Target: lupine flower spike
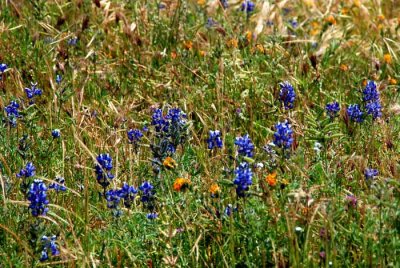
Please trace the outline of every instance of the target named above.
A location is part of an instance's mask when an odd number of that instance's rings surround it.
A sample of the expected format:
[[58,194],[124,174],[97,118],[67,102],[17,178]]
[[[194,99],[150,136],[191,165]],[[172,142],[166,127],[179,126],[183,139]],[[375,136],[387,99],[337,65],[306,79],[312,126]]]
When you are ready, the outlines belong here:
[[275,126],[276,131],[274,134],[274,141],[273,143],[278,147],[285,149],[289,149],[291,146],[293,142],[293,132],[290,125],[287,120],[282,123],[277,123]]
[[56,177],[54,182],[49,185],[49,189],[53,189],[58,193],[60,191],[64,191],[65,193],[66,189],[65,184],[65,179],[62,177]]
[[108,154],[101,154],[95,159],[97,159],[97,163],[95,166],[95,171],[97,176],[97,180],[100,185],[105,189],[110,183],[110,182],[114,177],[114,175],[110,172],[113,167],[112,160],[111,156]]
[[328,115],[331,119],[335,118],[340,110],[340,107],[338,102],[334,101],[335,102],[329,103],[327,104],[325,108],[326,111]]
[[19,115],[19,110],[18,110],[20,106],[19,105],[16,101],[11,101],[9,105],[4,108],[5,112],[7,113],[7,117],[8,121],[11,126],[12,127],[16,127],[17,121],[17,119],[21,117],[20,113]]
[[296,94],[292,85],[287,81],[286,81],[279,84],[280,88],[280,95],[279,93],[280,101],[283,103],[286,110],[295,108],[294,107],[294,103],[296,96]]
[[35,179],[33,183],[31,185],[28,194],[28,199],[30,202],[29,209],[31,210],[32,216],[36,217],[42,215],[46,215],[47,211],[48,211],[47,204],[49,203],[46,192],[47,192],[47,188],[46,186],[42,180]]
[[247,162],[241,162],[237,168],[236,167],[235,174],[236,176],[234,180],[234,184],[236,185],[236,192],[239,198],[240,197],[245,197],[245,193],[249,190],[249,186],[252,185],[252,178],[253,174],[249,165]]
[[41,241],[43,245],[43,249],[41,255],[40,261],[42,262],[48,260],[48,250],[50,249],[52,256],[59,256],[60,254],[56,241],[57,238],[54,234],[50,239],[46,236],[43,236],[41,240]]
[[210,130],[209,133],[209,138],[207,139],[208,149],[213,150],[211,149],[218,148],[222,148],[223,146],[221,135],[220,131],[219,130],[215,130],[215,131]]
[[237,137],[234,144],[238,146],[238,151],[239,155],[248,157],[252,157],[253,155],[254,146],[248,134],[245,135],[241,137]]
[[51,133],[53,138],[56,139],[60,138],[61,134],[60,130],[58,129],[53,129]]

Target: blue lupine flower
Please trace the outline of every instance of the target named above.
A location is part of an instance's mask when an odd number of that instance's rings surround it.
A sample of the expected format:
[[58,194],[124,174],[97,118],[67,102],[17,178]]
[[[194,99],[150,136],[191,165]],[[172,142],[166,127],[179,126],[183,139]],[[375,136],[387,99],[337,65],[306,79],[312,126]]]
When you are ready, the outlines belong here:
[[241,11],[246,11],[244,12],[249,13],[253,11],[254,11],[255,7],[255,5],[252,1],[248,0],[245,0],[241,5]]
[[158,216],[158,214],[156,213],[148,213],[146,217],[147,217],[147,219],[153,220],[157,218]]
[[51,251],[52,256],[59,256],[60,254],[56,241],[57,238],[54,234],[50,239],[46,236],[43,236],[41,240],[41,241],[43,245],[43,249],[41,255],[40,261],[44,261],[48,259],[48,249],[52,250]]
[[211,28],[219,24],[212,18],[210,17],[207,19],[206,28]]
[[231,216],[233,207],[232,204],[228,204],[224,211],[225,215],[227,216]]
[[25,167],[26,168],[21,169],[19,173],[16,176],[19,178],[23,178],[21,177],[27,178],[35,176],[35,173],[36,169],[32,162],[28,162]]
[[35,179],[33,183],[31,185],[29,189],[27,197],[30,202],[29,209],[31,210],[32,216],[36,217],[40,215],[46,215],[46,214],[48,210],[47,205],[49,202],[47,198],[47,194],[46,193],[48,189],[43,181],[38,179]]
[[379,101],[379,92],[378,92],[376,83],[373,81],[369,80],[367,83],[367,84],[363,91],[363,100],[366,102]]
[[143,133],[138,129],[130,129],[127,133],[128,139],[131,144],[137,145],[137,144],[141,139],[143,137]]
[[105,195],[105,197],[107,201],[107,207],[111,209],[118,209],[118,204],[119,206],[120,200],[119,191],[114,189],[110,190],[108,190]]
[[4,108],[7,114],[7,116],[9,123],[12,127],[16,127],[17,119],[21,117],[18,110],[19,108],[19,104],[15,101],[11,101],[9,105]]
[[252,183],[252,178],[253,174],[249,165],[247,162],[243,162],[239,164],[239,165],[235,170],[235,174],[236,176],[234,180],[234,184],[236,185],[236,192],[238,196],[239,197],[243,197],[245,196],[245,192],[249,190],[249,187]]
[[282,9],[283,16],[285,16],[289,14],[292,10],[291,8],[285,7],[283,8]]
[[137,193],[138,193],[137,189],[134,188],[134,186],[130,186],[125,182],[124,182],[122,187],[119,191],[119,197],[123,199],[125,207],[128,208],[130,208],[132,203],[134,202]]
[[365,103],[365,107],[367,114],[372,115],[372,116],[374,120],[377,118],[382,116],[379,92],[378,92],[376,83],[373,81],[368,81],[366,86],[363,91],[363,100]]
[[274,24],[275,23],[271,20],[267,20],[266,22],[266,26],[268,27],[272,27]]
[[372,115],[373,119],[374,119],[378,118],[382,116],[381,107],[380,101],[378,100],[376,101],[368,102],[365,106],[365,107],[367,114]]
[[292,85],[287,81],[286,81],[279,84],[280,88],[280,101],[283,102],[285,109],[291,109],[294,107],[294,103],[296,95],[296,94]]
[[100,185],[104,188],[105,188],[110,184],[109,180],[111,180],[115,177],[110,172],[113,167],[112,163],[112,159],[110,155],[108,154],[101,154],[96,157],[98,163],[95,166],[95,171],[97,175],[97,180]]
[[248,134],[247,134],[242,137],[237,137],[234,144],[238,146],[238,151],[239,155],[250,157],[254,156],[253,155],[254,146],[250,139]]
[[49,185],[49,189],[53,189],[58,193],[60,191],[66,191],[65,183],[65,179],[62,177],[56,177],[54,182]]
[[47,250],[43,250],[41,253],[41,256],[40,261],[42,262],[48,260],[48,255]]
[[60,85],[62,80],[62,76],[58,74],[57,73],[56,78],[55,80],[58,85]]
[[142,192],[141,197],[141,202],[146,203],[146,202],[150,202],[152,201],[155,194],[154,187],[150,182],[146,181],[142,183],[142,184],[139,188],[140,191]]
[[219,130],[215,130],[215,131],[210,130],[209,133],[209,138],[207,139],[208,149],[221,148],[223,147],[223,144],[220,131]]
[[367,180],[368,180],[372,179],[378,175],[379,174],[378,170],[374,169],[367,168],[364,173],[366,181]]
[[174,108],[169,109],[167,114],[164,119],[171,120],[171,124],[178,124],[180,125],[185,123],[186,114],[179,108],[176,107]]
[[72,46],[76,46],[78,41],[78,38],[76,37],[72,38],[70,38],[67,43],[68,43],[68,45]]
[[59,129],[53,129],[51,133],[53,138],[55,139],[60,138],[61,134]]
[[358,104],[350,104],[348,108],[347,109],[347,113],[350,118],[352,121],[360,123],[363,122],[363,113],[360,108]]
[[168,121],[165,120],[161,109],[155,109],[152,116],[152,120],[151,124],[154,125],[157,132],[162,131],[167,131],[168,129]]
[[2,63],[0,65],[0,76],[8,67],[6,64]]
[[229,7],[228,0],[220,0],[220,3],[224,9],[227,9]]
[[298,27],[298,23],[296,19],[290,19],[289,22],[292,27],[293,28],[297,28]]
[[37,83],[31,83],[31,88],[25,88],[25,91],[28,99],[32,99],[36,96],[38,96],[42,95],[42,90],[38,88],[37,87]]
[[340,107],[338,102],[334,101],[335,102],[329,103],[327,104],[325,108],[326,111],[329,117],[332,119],[337,116],[338,112],[340,111]]
[[282,123],[278,122],[275,126],[276,131],[274,134],[274,139],[273,143],[277,146],[284,149],[289,149],[291,146],[293,142],[293,132],[291,128],[291,126],[287,120],[286,120]]

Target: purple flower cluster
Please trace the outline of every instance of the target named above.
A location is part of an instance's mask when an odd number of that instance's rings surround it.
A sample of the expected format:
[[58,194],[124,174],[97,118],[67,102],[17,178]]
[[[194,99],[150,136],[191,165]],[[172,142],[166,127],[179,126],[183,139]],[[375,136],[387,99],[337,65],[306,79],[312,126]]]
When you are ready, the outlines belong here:
[[134,186],[131,186],[125,182],[124,181],[122,188],[120,189],[113,189],[106,192],[106,196],[107,204],[108,208],[114,209],[118,209],[119,204],[122,198],[125,208],[130,208],[138,192],[137,189],[136,190]]
[[283,102],[285,109],[290,109],[294,108],[294,103],[296,96],[296,94],[292,85],[287,81],[286,81],[279,84],[280,88],[280,92],[279,97],[280,97],[280,101]]
[[47,205],[49,202],[47,198],[47,190],[48,190],[45,184],[42,180],[35,179],[33,183],[31,185],[28,192],[28,199],[30,202],[29,209],[31,210],[32,216],[36,217],[40,215],[46,215],[46,214],[48,210]]
[[61,191],[65,192],[66,190],[65,183],[65,179],[62,177],[56,177],[54,181],[56,182],[54,182],[49,185],[49,189],[53,189],[58,193],[60,191]]
[[32,162],[28,162],[25,167],[26,168],[21,169],[19,173],[18,173],[15,175],[19,178],[23,178],[21,177],[27,178],[35,176],[36,171],[36,167],[34,166]]
[[62,76],[58,74],[57,73],[56,78],[55,80],[58,85],[60,85],[62,81]]
[[220,0],[220,3],[223,8],[226,9],[229,7],[228,0]]
[[101,154],[97,156],[96,161],[97,159],[97,163],[95,166],[95,171],[97,176],[97,180],[100,185],[104,188],[106,188],[110,183],[109,179],[110,180],[114,179],[114,175],[110,172],[113,167],[112,163],[112,159],[110,155],[108,154]]
[[50,239],[46,236],[43,236],[41,240],[41,241],[43,245],[43,249],[41,255],[40,261],[42,262],[48,260],[48,249],[50,249],[52,256],[59,256],[60,254],[56,241],[57,238],[54,234]]
[[147,219],[153,220],[157,218],[158,218],[158,214],[154,212],[153,213],[149,213],[146,215]]
[[382,116],[382,110],[379,91],[378,93],[376,82],[372,81],[368,81],[366,86],[363,91],[364,110],[363,112],[358,104],[352,104],[347,108],[347,112],[349,116],[352,121],[360,123],[364,121],[365,113],[368,115],[372,115],[373,120],[374,120]]
[[275,125],[276,132],[274,134],[274,139],[273,143],[277,146],[284,149],[289,149],[291,146],[293,142],[293,132],[289,123],[286,119],[284,122],[280,123],[280,122]]
[[238,151],[239,155],[250,157],[254,156],[253,155],[254,145],[251,141],[248,134],[245,135],[241,137],[237,137],[234,144],[238,146]]
[[28,102],[31,104],[33,104],[34,100],[33,100],[35,96],[41,96],[42,94],[42,90],[38,88],[37,87],[37,83],[31,83],[31,88],[25,88],[25,92],[27,96],[27,97],[30,101]]
[[376,83],[373,81],[368,81],[366,86],[364,90],[363,91],[363,100],[365,103],[365,107],[367,114],[372,115],[372,116],[374,120],[382,116],[380,98]]
[[159,132],[161,131],[167,133],[174,129],[178,127],[186,124],[186,115],[181,109],[177,108],[170,108],[165,116],[163,116],[163,113],[161,109],[155,109],[152,116],[152,122],[151,124],[155,126],[156,131]]
[[105,197],[107,201],[107,207],[111,209],[118,209],[118,208],[120,201],[121,197],[119,195],[119,191],[115,189],[111,189],[106,192]]
[[8,67],[5,63],[0,63],[0,82],[2,79],[2,75],[4,72]]
[[164,132],[168,130],[168,123],[165,119],[163,115],[163,113],[161,109],[155,109],[152,116],[152,120],[151,124],[154,125],[157,132],[164,131]]
[[145,203],[148,202],[152,201],[154,197],[155,193],[154,187],[150,182],[146,181],[142,183],[142,184],[139,188],[139,189],[141,192],[141,202]]
[[253,12],[255,8],[255,4],[251,1],[249,0],[245,0],[241,5],[241,11],[243,11],[247,13],[249,13]]
[[128,139],[130,144],[137,145],[140,140],[142,139],[143,135],[142,131],[138,129],[130,129],[127,133]]
[[239,197],[243,197],[245,196],[245,192],[249,190],[249,186],[252,185],[252,178],[253,174],[249,165],[247,162],[243,162],[239,164],[239,165],[235,170],[235,174],[236,176],[234,180],[234,184],[236,185],[236,192],[238,196]]
[[123,186],[122,187],[119,191],[119,196],[123,199],[125,207],[128,208],[130,208],[132,204],[133,203],[137,193],[138,193],[137,189],[132,186],[131,186],[124,182]]
[[4,74],[4,72],[8,67],[5,63],[1,63],[0,66],[0,76],[3,72]]
[[338,102],[334,101],[335,102],[329,103],[327,104],[325,108],[326,111],[328,115],[331,119],[335,118],[340,110],[340,107]]
[[379,172],[377,171],[379,170],[369,168],[365,169],[364,173],[366,181],[367,180],[375,179],[373,178],[377,176],[378,176]]
[[58,129],[53,129],[51,133],[53,138],[56,139],[60,138],[61,134],[60,130]]
[[154,210],[155,210],[155,203],[154,205],[155,199],[155,192],[154,187],[150,182],[146,181],[145,182],[144,181],[140,187],[139,185],[139,191],[141,192],[141,196],[140,199],[144,206],[146,207],[150,214],[156,214]]
[[361,110],[359,105],[357,104],[350,104],[348,108],[347,109],[347,113],[350,119],[351,120],[355,122],[362,123],[364,119],[363,118],[364,113]]
[[11,101],[9,105],[4,108],[4,109],[7,114],[8,121],[9,123],[12,127],[16,127],[17,122],[17,118],[20,118],[21,116],[18,110],[20,106],[19,105],[16,101]]
[[221,137],[221,133],[219,130],[215,130],[215,131],[210,130],[209,133],[209,138],[207,139],[208,149],[213,150],[211,149],[218,148],[222,148],[223,146],[222,138]]

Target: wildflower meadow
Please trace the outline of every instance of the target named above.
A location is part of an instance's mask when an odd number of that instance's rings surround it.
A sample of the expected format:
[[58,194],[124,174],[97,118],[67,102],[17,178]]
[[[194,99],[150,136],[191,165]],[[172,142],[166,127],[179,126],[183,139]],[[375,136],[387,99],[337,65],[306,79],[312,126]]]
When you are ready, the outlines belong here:
[[112,0],[0,0],[0,267],[334,267],[400,267],[400,1],[393,0]]

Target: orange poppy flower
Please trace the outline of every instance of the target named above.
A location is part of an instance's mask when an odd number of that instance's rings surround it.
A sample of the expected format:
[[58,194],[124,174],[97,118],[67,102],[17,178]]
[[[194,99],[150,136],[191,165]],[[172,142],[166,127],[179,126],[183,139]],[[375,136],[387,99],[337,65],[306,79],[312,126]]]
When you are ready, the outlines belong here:
[[268,175],[266,178],[266,180],[269,186],[273,187],[276,186],[277,182],[277,174],[275,170],[273,173],[269,174]]
[[387,53],[388,54],[384,54],[383,58],[386,64],[391,64],[392,63],[392,59],[391,55]]
[[187,188],[188,188],[191,183],[190,179],[184,178],[177,178],[174,183],[173,185],[173,189],[178,192]]
[[221,190],[218,184],[214,183],[210,186],[209,191],[211,194],[211,195],[215,196],[219,194]]
[[172,169],[176,168],[177,164],[175,160],[170,157],[166,157],[163,162],[164,167],[168,169]]

